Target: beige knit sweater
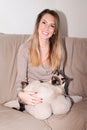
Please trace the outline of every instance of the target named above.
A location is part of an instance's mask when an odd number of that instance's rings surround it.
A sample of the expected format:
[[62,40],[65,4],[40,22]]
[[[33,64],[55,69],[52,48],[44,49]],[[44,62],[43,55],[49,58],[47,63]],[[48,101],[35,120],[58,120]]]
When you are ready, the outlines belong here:
[[28,81],[28,83],[33,81],[34,80],[40,80],[45,82],[46,81],[50,80],[50,79],[52,75],[52,71],[48,64],[46,63],[42,65],[38,66],[35,66],[37,67],[31,65],[30,63],[29,65],[29,41],[27,41],[27,42],[21,45],[18,52],[17,61],[17,74],[16,85],[18,93],[22,88],[21,87],[21,82],[24,81]]

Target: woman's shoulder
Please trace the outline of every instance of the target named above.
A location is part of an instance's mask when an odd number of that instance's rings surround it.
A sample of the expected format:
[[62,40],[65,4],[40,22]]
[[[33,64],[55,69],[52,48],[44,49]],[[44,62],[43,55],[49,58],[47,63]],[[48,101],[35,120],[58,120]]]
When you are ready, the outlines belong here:
[[25,51],[29,49],[29,47],[30,43],[29,45],[31,37],[30,35],[29,37],[25,42],[20,45],[19,50],[20,50],[24,51],[25,49]]
[[28,58],[29,50],[30,43],[29,45],[30,41],[29,43],[30,39],[30,36],[25,42],[21,44],[18,50],[18,57],[22,57],[21,56]]

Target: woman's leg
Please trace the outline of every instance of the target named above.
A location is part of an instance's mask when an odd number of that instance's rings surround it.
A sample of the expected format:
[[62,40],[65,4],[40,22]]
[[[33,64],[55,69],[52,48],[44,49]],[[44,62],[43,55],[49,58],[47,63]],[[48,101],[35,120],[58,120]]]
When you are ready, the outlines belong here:
[[54,100],[53,101],[51,105],[52,105],[53,114],[57,115],[58,114],[63,114],[67,113],[70,109],[72,105],[71,99],[68,97],[62,96],[64,95],[60,95]]
[[35,106],[29,105],[27,105],[25,106],[25,110],[36,118],[42,120],[43,120],[49,117],[50,115],[51,117],[52,111],[50,104],[42,103]]

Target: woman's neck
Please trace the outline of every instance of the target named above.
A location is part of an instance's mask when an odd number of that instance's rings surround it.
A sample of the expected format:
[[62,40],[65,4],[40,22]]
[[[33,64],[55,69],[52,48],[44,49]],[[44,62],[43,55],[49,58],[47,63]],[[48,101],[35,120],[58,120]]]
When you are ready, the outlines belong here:
[[43,48],[49,47],[49,40],[41,39],[39,39],[40,47]]

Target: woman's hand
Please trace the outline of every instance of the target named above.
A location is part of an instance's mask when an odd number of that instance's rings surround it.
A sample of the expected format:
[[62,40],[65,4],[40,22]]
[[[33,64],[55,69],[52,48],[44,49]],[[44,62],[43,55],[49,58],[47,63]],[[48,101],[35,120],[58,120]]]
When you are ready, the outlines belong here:
[[36,97],[37,92],[21,92],[21,90],[18,94],[18,96],[22,101],[23,102],[26,104],[33,105],[35,105],[43,102],[41,101],[44,99]]

